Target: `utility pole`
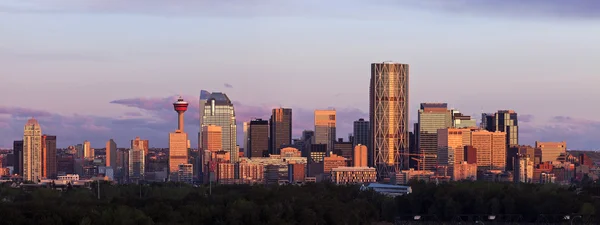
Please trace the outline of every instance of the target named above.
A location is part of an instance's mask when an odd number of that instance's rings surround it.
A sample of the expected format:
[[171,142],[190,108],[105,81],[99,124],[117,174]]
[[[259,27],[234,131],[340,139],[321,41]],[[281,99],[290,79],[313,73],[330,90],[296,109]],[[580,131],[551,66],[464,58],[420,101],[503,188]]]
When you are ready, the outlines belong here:
[[100,199],[100,180],[97,180],[97,197],[99,201]]

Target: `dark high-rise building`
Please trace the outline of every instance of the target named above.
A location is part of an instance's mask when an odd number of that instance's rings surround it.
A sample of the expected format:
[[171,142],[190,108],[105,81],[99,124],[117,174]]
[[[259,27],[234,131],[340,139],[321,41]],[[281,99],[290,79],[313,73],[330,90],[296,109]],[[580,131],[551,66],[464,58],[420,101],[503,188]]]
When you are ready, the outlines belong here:
[[42,177],[53,179],[57,177],[57,159],[56,140],[56,136],[47,135],[43,135],[42,138]]
[[519,144],[518,141],[518,122],[517,113],[512,110],[499,110],[495,115],[495,125],[496,131],[506,132],[506,136],[507,148],[511,146],[515,146]]
[[338,141],[335,143],[333,152],[337,155],[346,158],[346,161],[347,165],[345,166],[351,166],[354,157],[353,144],[352,142],[344,142],[343,138],[338,138]]
[[74,174],[75,172],[74,168],[75,166],[75,161],[76,155],[65,154],[63,155],[57,156],[57,174],[65,175],[68,174]]
[[17,140],[13,142],[13,149],[14,161],[13,167],[14,165],[13,174],[17,174],[22,175],[23,169],[23,140]]
[[292,144],[292,108],[277,108],[272,110],[272,114],[270,120],[270,127],[269,131],[270,143],[271,148],[270,151],[271,154],[280,154],[279,151],[283,146],[288,146]]
[[308,157],[312,143],[312,142],[314,135],[314,131],[310,130],[305,130],[302,132],[302,136],[301,139],[303,143],[303,148],[301,149],[302,155],[302,157]]
[[490,113],[482,113],[480,125],[480,128],[492,132],[496,131],[495,130],[495,119],[494,114]]
[[264,157],[268,155],[269,139],[268,134],[269,136],[269,125],[268,121],[260,119],[256,119],[251,121],[248,128],[248,139],[249,149],[247,150],[249,158],[256,157]]
[[408,109],[409,101],[409,65],[405,64],[386,62],[381,63],[372,63],[371,67],[369,112],[370,118],[371,135],[370,139],[371,145],[369,150],[374,157],[372,163],[376,168],[379,179],[390,177],[390,172],[395,172],[403,168],[408,168],[408,156],[402,153],[408,153],[409,147],[409,127],[408,123],[409,115]]
[[360,144],[366,146],[367,148],[367,161],[369,166],[372,166],[373,158],[372,152],[370,146],[371,142],[370,141],[370,125],[369,121],[366,121],[362,118],[358,119],[360,120],[354,121],[353,128],[353,143],[352,147],[354,148],[356,146]]

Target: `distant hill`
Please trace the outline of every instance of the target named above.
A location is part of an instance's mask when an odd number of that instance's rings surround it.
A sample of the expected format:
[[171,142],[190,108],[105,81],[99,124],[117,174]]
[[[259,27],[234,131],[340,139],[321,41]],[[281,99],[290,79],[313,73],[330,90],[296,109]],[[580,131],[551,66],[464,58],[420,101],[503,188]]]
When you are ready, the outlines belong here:
[[600,151],[582,150],[570,150],[566,152],[570,153],[569,154],[577,156],[581,154],[585,154],[589,157],[590,157],[593,162],[599,162],[600,160]]

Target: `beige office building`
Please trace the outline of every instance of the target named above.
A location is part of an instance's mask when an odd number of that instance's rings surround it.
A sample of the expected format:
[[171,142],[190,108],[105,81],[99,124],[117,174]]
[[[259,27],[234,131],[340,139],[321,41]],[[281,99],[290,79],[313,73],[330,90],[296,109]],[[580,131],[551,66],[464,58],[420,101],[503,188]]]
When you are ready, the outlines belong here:
[[482,131],[473,131],[471,134],[471,146],[477,149],[477,165],[480,170],[505,170],[506,164],[506,132],[493,132],[481,130]]
[[42,151],[42,132],[41,127],[36,119],[31,118],[33,119],[29,119],[24,127],[23,146],[23,166],[22,170],[23,180],[28,181],[38,182],[38,180],[42,178],[42,162],[43,158]]
[[110,167],[116,170],[117,166],[117,147],[116,142],[112,139],[110,139],[106,144],[106,154],[105,163],[106,167]]
[[536,144],[536,148],[540,149],[541,155],[541,162],[554,162],[558,161],[558,157],[562,154],[566,154],[566,143],[565,141],[561,142],[540,142],[536,141],[535,146]]
[[315,134],[313,138],[314,142],[313,144],[327,144],[327,152],[330,152],[334,150],[334,144],[336,140],[336,110],[315,110],[314,115]]
[[83,144],[84,154],[84,158],[89,159],[94,159],[95,155],[94,149],[92,147],[91,149],[91,144],[90,142],[86,140]]

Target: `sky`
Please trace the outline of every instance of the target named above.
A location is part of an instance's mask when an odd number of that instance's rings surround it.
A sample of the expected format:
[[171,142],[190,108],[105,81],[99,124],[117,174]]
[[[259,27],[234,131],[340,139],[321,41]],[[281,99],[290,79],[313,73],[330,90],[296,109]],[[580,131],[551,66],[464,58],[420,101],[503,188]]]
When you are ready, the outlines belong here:
[[270,0],[0,0],[0,148],[12,148],[13,140],[21,139],[26,119],[33,117],[39,120],[44,133],[57,135],[59,148],[89,140],[94,148],[103,148],[108,139],[113,138],[121,148],[137,136],[150,140],[150,147],[168,147],[168,134],[177,128],[177,117],[171,105],[179,94],[192,105],[186,114],[186,131],[195,147],[199,128],[198,101],[200,91],[224,92],[234,101],[241,143],[241,123],[252,118],[268,118],[272,107],[293,107],[294,136],[298,137],[304,129],[313,129],[313,110],[335,108],[338,114],[338,137],[345,137],[352,132],[352,121],[368,117],[368,96],[371,62],[393,61],[410,64],[409,102],[411,123],[416,121],[419,102],[446,102],[452,107],[479,120],[481,112],[492,112],[502,109],[513,109],[519,114],[520,144],[533,145],[535,141],[566,141],[569,149],[600,150],[600,121],[595,97],[600,95],[600,77],[597,61],[600,57],[600,0],[304,0],[300,1]]

